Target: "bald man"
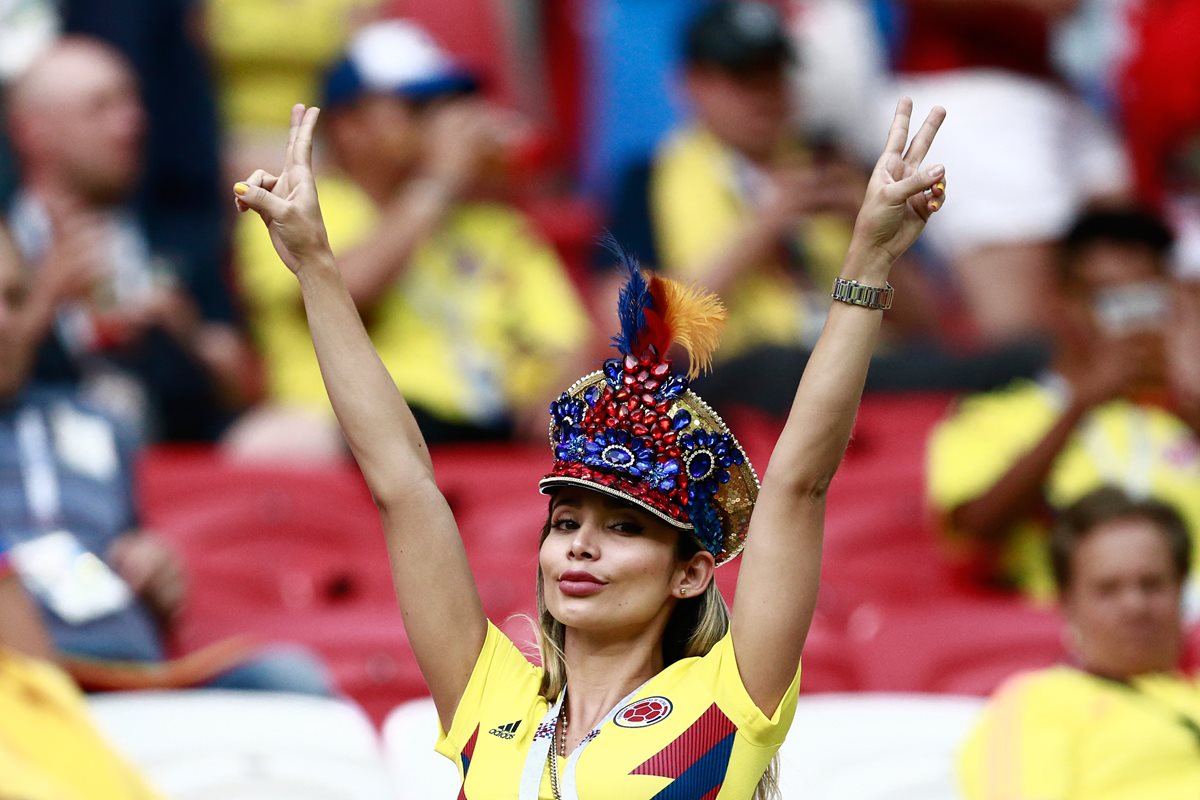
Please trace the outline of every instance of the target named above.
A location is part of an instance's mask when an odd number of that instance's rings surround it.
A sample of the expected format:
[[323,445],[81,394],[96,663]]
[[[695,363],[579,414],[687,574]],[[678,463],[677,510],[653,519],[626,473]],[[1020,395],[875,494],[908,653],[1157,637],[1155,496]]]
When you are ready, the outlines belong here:
[[10,134],[22,179],[8,217],[15,241],[28,263],[71,279],[62,281],[60,304],[47,323],[34,374],[35,381],[79,383],[91,397],[153,438],[172,440],[210,440],[219,435],[243,391],[248,351],[228,309],[232,307],[220,274],[182,275],[179,265],[151,251],[141,222],[126,205],[141,178],[146,120],[135,77],[120,53],[97,40],[67,36],[41,56],[13,83],[8,100]]

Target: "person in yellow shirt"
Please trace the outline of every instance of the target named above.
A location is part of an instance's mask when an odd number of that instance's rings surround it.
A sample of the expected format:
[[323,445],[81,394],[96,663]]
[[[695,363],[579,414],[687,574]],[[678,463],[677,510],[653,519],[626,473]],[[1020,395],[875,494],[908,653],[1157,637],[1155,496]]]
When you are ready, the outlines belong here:
[[[344,59],[330,70],[325,89],[326,138],[341,173],[322,181],[326,228],[348,284],[383,361],[421,421],[430,442],[505,438],[529,427],[524,421],[543,413],[553,387],[589,338],[591,329],[583,303],[559,259],[519,212],[506,204],[475,199],[470,194],[495,162],[518,123],[479,99],[479,79],[445,53],[421,29],[400,19],[368,25],[352,39]],[[300,445],[339,454],[343,451],[311,345],[299,290],[252,219],[243,219],[235,233],[236,268],[250,323],[264,361],[270,405],[247,418],[229,440],[232,448],[259,456],[292,452]]]
[[685,34],[683,84],[694,118],[668,136],[659,147],[650,172],[650,210],[661,270],[668,276],[698,283],[722,295],[732,311],[720,358],[725,361],[764,345],[812,346],[829,305],[829,292],[850,242],[851,224],[862,196],[864,175],[825,149],[805,149],[796,130],[787,72],[796,55],[780,13],[760,2],[709,3],[690,23]]
[[246,164],[258,165],[264,155],[274,156],[277,140],[287,132],[287,118],[278,111],[296,100],[314,104],[321,98],[321,80],[326,69],[337,59],[354,31],[379,15],[381,0],[204,0],[202,17],[206,42],[211,53],[225,138],[224,159],[227,174],[242,175]]
[[137,771],[112,750],[90,721],[83,697],[68,675],[52,663],[53,647],[9,560],[5,543],[0,539],[0,800],[154,800],[159,797]]
[[[826,493],[847,444],[881,321],[885,286],[896,256],[909,248],[944,201],[944,167],[922,164],[946,113],[935,107],[909,142],[912,102],[902,99],[868,189],[828,322],[796,391],[795,402],[761,485],[730,428],[688,386],[711,361],[725,313],[715,295],[645,272],[625,258],[627,280],[618,304],[617,356],[570,385],[549,408],[553,465],[537,487],[550,498],[540,537],[536,588],[540,666],[532,666],[485,616],[455,520],[439,487],[419,424],[373,348],[324,227],[309,155],[318,110],[294,106],[291,142],[282,175],[255,173],[232,187],[235,204],[260,216],[276,251],[299,285],[319,363],[337,418],[380,510],[404,627],[440,718],[439,752],[454,759],[464,780],[460,797],[570,800],[581,797],[661,798],[690,797],[724,800],[777,797],[769,767],[796,710],[801,654],[817,599]],[[743,554],[733,610],[729,612],[713,579],[715,568]]]
[[1074,664],[1018,675],[1001,687],[966,740],[958,760],[959,781],[965,800],[1184,800],[1200,796],[1200,687],[1194,677],[1178,672],[1183,643],[1181,608],[1183,582],[1190,569],[1192,546],[1184,519],[1173,508],[1157,501],[1133,499],[1120,490],[1108,487],[1090,494],[1063,513],[1050,543]]
[[1063,297],[1052,369],[1038,381],[1022,380],[996,392],[966,397],[932,432],[927,452],[929,500],[951,548],[975,566],[984,582],[1023,591],[1032,598],[1047,601],[1053,594],[1046,540],[1053,509],[1062,509],[1102,484],[1118,485],[1137,496],[1153,496],[1175,504],[1200,542],[1200,388],[1183,368],[1195,359],[1200,340],[1195,321],[1173,306],[1166,262],[1172,236],[1160,220],[1142,211],[1096,211],[1079,218],[1063,244],[1061,281]]

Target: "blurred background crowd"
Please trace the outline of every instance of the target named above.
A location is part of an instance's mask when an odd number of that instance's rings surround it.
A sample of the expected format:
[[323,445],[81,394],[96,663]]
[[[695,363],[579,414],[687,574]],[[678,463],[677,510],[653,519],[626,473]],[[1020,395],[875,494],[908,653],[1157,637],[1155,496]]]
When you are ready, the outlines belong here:
[[[687,0],[0,0],[0,644],[59,664],[86,689],[226,687],[352,696],[376,719],[422,690],[391,603],[378,523],[348,458],[321,383],[297,287],[254,215],[236,215],[230,186],[257,170],[279,171],[292,103],[322,106],[314,166],[331,244],[378,351],[418,417],[458,517],[492,618],[529,609],[549,401],[611,353],[617,244],[650,268],[719,292],[731,314],[714,370],[696,383],[763,465],[826,311],[864,189],[898,95],[950,111],[929,161],[947,164],[948,203],[894,273],[896,295],[847,464],[833,489],[822,600],[805,660],[805,691],[911,691],[987,695],[1013,671],[1068,661],[1121,680],[1174,668],[1197,654],[1185,627],[1200,612],[1186,544],[1200,536],[1200,47],[1200,5],[1186,0],[792,0],[704,3]],[[1084,532],[1109,520],[1147,519],[1175,538],[1134,531],[1085,602]],[[40,663],[0,660],[0,686],[35,685],[73,709],[78,702]],[[1172,688],[1166,701],[1200,725],[1200,695]],[[1063,635],[1049,607],[1058,596],[1088,641]],[[1063,511],[1102,510],[1053,540]],[[0,767],[19,756],[0,713]],[[1105,605],[1100,585],[1131,587],[1128,602]],[[141,796],[33,792],[20,797]],[[1125,644],[1154,658],[1113,657]],[[1194,797],[1200,763],[1185,777]]]

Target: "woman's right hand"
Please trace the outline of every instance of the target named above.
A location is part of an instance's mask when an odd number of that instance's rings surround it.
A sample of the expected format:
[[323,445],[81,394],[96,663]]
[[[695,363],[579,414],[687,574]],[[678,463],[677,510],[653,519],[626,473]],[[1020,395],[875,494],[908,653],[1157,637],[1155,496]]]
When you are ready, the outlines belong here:
[[309,108],[297,103],[292,109],[288,143],[282,172],[276,176],[259,169],[244,181],[234,185],[235,201],[238,212],[256,211],[266,224],[273,245],[286,267],[298,275],[306,262],[325,257],[332,258],[311,169],[311,158],[313,133],[320,110],[315,107]]

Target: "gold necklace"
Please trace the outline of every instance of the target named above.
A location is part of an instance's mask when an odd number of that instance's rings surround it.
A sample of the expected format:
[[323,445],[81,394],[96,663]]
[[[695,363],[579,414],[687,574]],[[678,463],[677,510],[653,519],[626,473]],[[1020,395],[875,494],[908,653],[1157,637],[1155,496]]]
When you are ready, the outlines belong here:
[[549,752],[551,784],[554,800],[563,800],[560,788],[558,769],[558,755],[566,756],[566,744],[569,721],[566,715],[566,704],[565,699],[556,718],[551,747]]

